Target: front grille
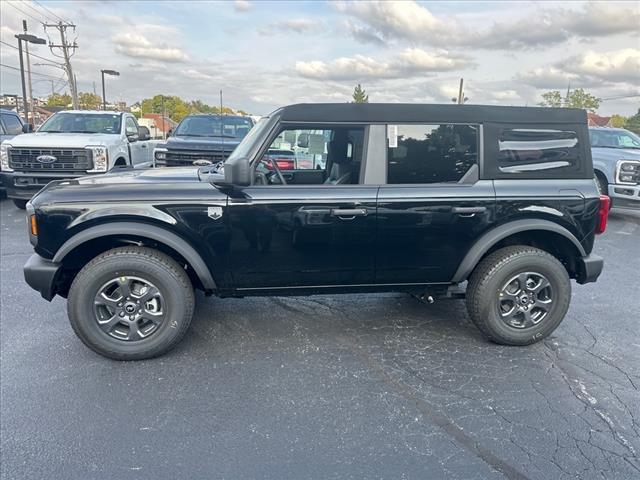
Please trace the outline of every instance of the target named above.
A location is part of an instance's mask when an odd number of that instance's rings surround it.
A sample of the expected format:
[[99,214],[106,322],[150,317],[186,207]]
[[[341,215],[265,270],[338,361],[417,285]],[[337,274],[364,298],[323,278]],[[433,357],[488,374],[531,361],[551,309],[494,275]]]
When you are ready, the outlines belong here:
[[[93,168],[92,156],[90,150],[57,148],[46,149],[16,148],[12,147],[9,151],[9,159],[10,167],[17,171],[31,172],[48,171],[63,171],[76,172],[85,171]],[[54,161],[39,161],[37,158],[43,156],[55,157]]]
[[232,150],[221,150],[217,151],[166,151],[166,166],[192,166],[194,161],[199,160],[207,160],[215,164],[216,163],[226,160],[232,152]]

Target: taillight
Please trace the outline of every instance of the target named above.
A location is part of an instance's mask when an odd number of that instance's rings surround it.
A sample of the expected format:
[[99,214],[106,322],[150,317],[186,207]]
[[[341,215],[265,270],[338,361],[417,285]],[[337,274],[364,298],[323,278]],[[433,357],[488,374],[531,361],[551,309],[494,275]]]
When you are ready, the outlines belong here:
[[607,221],[610,208],[610,198],[605,195],[600,195],[600,200],[598,213],[598,217],[595,232],[597,234],[602,234],[606,229]]

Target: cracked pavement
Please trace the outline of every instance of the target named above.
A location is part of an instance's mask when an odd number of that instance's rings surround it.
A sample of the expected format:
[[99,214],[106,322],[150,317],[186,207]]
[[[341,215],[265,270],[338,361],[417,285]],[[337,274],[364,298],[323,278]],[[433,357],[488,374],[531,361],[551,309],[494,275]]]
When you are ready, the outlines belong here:
[[21,269],[31,251],[26,234],[24,214],[5,199],[0,204],[1,223],[0,320],[0,478],[5,479],[247,479],[251,478],[338,479],[386,478],[401,479],[640,479],[640,296],[640,212],[612,211],[607,232],[597,239],[595,252],[605,258],[605,269],[598,283],[574,287],[570,309],[562,325],[547,340],[529,347],[505,347],[487,343],[470,323],[462,301],[439,301],[429,306],[402,294],[223,299],[198,296],[194,321],[184,341],[172,353],[148,362],[112,362],[89,351],[74,335],[67,321],[65,300],[57,298],[49,305],[24,283]]

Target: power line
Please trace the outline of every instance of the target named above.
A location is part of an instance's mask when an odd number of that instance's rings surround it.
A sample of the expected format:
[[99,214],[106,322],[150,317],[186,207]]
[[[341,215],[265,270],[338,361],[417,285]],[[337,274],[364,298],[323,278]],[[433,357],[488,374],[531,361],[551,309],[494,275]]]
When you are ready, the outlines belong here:
[[610,97],[600,99],[601,101],[618,99],[633,98],[640,97],[640,94],[633,94],[631,95],[626,95]]
[[44,22],[40,19],[39,19],[19,8],[15,3],[11,2],[3,2],[6,4],[10,6],[39,23],[42,24],[46,23]]
[[[70,87],[73,106],[74,110],[78,108],[78,95],[76,78],[73,72],[70,60],[78,46],[74,38],[73,43],[69,43],[67,39],[67,29],[72,28],[75,33],[76,25],[71,23],[66,23],[61,22],[52,24],[47,23],[43,24],[48,37],[47,28],[54,28],[59,31],[61,43],[57,45],[50,41],[49,47],[53,55],[64,60],[63,68],[64,68],[67,75],[67,79]],[[54,48],[61,49],[61,55],[54,54]]]
[[[29,56],[38,58],[46,61],[52,64],[52,65],[59,66],[61,65],[46,58],[38,55],[31,52],[29,52]],[[16,50],[19,48],[11,44],[0,40],[0,44],[3,44]]]
[[46,15],[41,12],[34,7],[25,0],[22,0],[22,6],[23,4],[26,8],[27,7],[41,16],[46,20],[50,20],[50,18]]
[[[32,72],[33,75],[37,75],[54,78],[57,79],[58,77],[52,75],[44,74],[45,73]],[[12,66],[0,63],[0,67],[1,66],[15,70],[19,71],[21,70],[17,67]]]
[[55,13],[36,0],[32,0],[42,8],[50,13],[60,21],[67,23],[72,23],[63,19]]

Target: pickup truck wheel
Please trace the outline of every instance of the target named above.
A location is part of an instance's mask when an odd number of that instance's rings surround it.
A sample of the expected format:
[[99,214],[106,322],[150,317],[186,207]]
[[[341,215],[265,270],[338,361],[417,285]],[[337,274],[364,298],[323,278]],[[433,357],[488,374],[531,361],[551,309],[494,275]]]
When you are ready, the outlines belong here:
[[137,360],[150,358],[163,354],[175,346],[186,333],[192,317],[194,305],[194,291],[188,276],[182,267],[167,255],[149,248],[139,247],[120,247],[103,253],[92,260],[78,273],[71,286],[68,297],[68,312],[71,325],[75,333],[89,348],[106,357],[118,360]]
[[546,337],[556,329],[563,319],[568,309],[571,295],[571,285],[567,271],[559,260],[545,251],[530,246],[513,246],[498,250],[487,257],[476,267],[469,281],[466,301],[469,314],[473,322],[489,340],[506,345],[526,345],[534,343]]
[[22,210],[26,209],[27,200],[19,199],[12,199],[12,200],[14,204],[18,209],[22,209]]

